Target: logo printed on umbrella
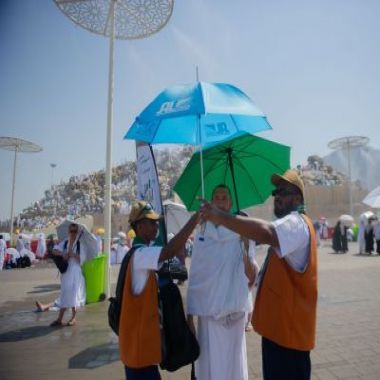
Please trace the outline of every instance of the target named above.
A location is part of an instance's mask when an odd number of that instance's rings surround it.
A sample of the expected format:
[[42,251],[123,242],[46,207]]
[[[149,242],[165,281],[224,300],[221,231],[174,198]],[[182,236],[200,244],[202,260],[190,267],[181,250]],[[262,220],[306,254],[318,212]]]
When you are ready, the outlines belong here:
[[151,122],[144,124],[145,123],[140,123],[140,121],[137,117],[136,121],[137,129],[138,129],[138,133],[142,136],[148,137],[153,135],[155,129],[152,127],[156,124],[155,122]]
[[189,97],[181,99],[180,99],[176,101],[170,101],[162,103],[160,109],[156,114],[157,116],[167,114],[185,111],[189,110],[191,105],[190,106],[191,98]]
[[227,126],[228,125],[224,122],[218,122],[220,123],[206,124],[205,126],[206,132],[206,136],[209,137],[224,135],[228,135],[231,133]]

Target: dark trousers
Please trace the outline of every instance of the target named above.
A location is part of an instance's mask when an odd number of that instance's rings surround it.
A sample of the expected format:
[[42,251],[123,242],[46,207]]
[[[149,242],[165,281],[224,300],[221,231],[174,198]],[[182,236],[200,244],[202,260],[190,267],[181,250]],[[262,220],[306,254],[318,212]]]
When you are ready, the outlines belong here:
[[293,349],[289,349],[281,346],[263,337],[262,340],[262,350],[263,372],[263,376],[264,380],[309,380],[311,375],[311,370],[310,351],[301,351]]
[[126,379],[129,380],[161,380],[161,377],[157,365],[152,365],[154,366],[150,366],[141,368],[132,368],[125,366],[125,371]]

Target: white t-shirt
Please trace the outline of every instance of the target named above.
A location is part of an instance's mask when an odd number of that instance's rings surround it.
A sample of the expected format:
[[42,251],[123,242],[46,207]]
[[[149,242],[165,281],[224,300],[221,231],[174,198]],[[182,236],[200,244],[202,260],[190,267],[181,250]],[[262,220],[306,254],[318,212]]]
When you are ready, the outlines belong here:
[[132,285],[133,293],[136,295],[140,294],[143,290],[147,281],[150,270],[158,270],[161,265],[158,260],[161,253],[162,247],[152,246],[143,246],[135,250],[133,254],[132,259],[133,264],[132,267]]
[[272,223],[276,231],[280,248],[275,251],[280,258],[284,258],[293,269],[301,273],[305,271],[308,263],[309,255],[310,234],[308,226],[302,217],[298,212],[292,212],[292,213],[273,222]]

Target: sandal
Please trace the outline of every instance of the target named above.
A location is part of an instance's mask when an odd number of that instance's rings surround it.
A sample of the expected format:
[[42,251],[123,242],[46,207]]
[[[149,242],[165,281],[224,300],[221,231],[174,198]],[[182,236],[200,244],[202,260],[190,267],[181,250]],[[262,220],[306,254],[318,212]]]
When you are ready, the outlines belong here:
[[71,320],[69,321],[68,321],[66,325],[69,326],[75,326],[76,324],[76,320]]
[[62,326],[62,322],[58,320],[53,321],[50,325],[51,327],[55,327]]

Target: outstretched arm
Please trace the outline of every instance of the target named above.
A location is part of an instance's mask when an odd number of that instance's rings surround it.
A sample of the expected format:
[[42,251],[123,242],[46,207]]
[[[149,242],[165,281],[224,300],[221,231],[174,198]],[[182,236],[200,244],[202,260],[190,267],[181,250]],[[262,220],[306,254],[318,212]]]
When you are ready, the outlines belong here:
[[200,215],[198,211],[197,213],[193,214],[192,216],[186,224],[169,242],[162,250],[159,258],[159,262],[164,261],[173,257],[179,252],[181,248],[183,248],[188,238],[192,232],[200,219]]
[[220,224],[237,233],[251,240],[254,240],[259,243],[263,244],[267,244],[275,248],[279,248],[279,241],[274,226],[270,223],[261,219],[238,216],[223,212],[215,207],[205,200],[202,200],[202,205],[200,211],[202,219],[209,220],[216,224]]

